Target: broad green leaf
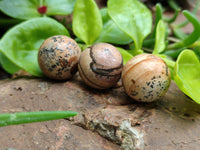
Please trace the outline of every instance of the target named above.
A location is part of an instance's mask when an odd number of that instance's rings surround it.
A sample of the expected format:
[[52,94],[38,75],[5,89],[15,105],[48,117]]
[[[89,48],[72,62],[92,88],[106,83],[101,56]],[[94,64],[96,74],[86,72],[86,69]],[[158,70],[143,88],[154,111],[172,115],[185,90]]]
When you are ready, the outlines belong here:
[[0,10],[4,13],[14,18],[23,19],[30,19],[36,17],[40,17],[41,15],[42,14],[38,13],[37,9],[39,5],[37,0],[1,0],[0,3]]
[[197,56],[199,59],[200,61],[200,46],[198,46],[194,48],[194,51]]
[[165,48],[166,44],[165,46],[165,32],[166,34],[165,25],[164,23],[161,19],[158,23],[156,30],[156,36],[155,45],[154,49],[153,54],[159,54],[163,52]]
[[47,15],[65,15],[70,14],[73,10],[76,0],[45,0],[44,6],[45,4],[47,7]]
[[1,64],[5,71],[6,71],[11,74],[13,74],[19,70],[20,70],[20,68],[10,61],[4,54],[0,52],[0,58]]
[[121,54],[123,58],[123,64],[125,64],[134,56],[132,55],[128,52],[127,51],[127,50],[122,49],[124,48],[116,47],[119,51]]
[[[56,35],[65,35],[69,36],[68,32],[64,26],[53,19],[46,17],[42,18],[37,18],[26,21],[20,24],[19,24],[8,31],[2,38],[0,42],[0,49],[3,54],[13,63],[20,68],[28,72],[33,75],[38,76],[42,76],[42,73],[39,67],[37,60],[37,55],[39,48],[44,41],[46,39],[51,36]],[[14,67],[8,68],[6,66],[5,70],[12,73],[13,72],[12,68]]]
[[[23,19],[28,20],[26,19],[31,19],[36,17],[40,17],[42,16],[38,11],[37,9],[41,6],[47,6],[47,15],[65,15],[70,14],[73,10],[74,5],[76,1],[77,0],[46,0],[42,1],[36,0],[1,0],[0,3],[0,10],[6,14],[14,18]],[[38,3],[41,2],[43,3]]]
[[73,13],[73,20],[72,25],[73,31],[76,36],[82,40],[88,45],[92,45],[96,39],[97,39],[101,32],[102,28],[102,20],[100,12],[94,0],[77,0],[75,4],[74,10]]
[[101,10],[102,17],[103,23],[103,29],[99,37],[96,42],[108,42],[108,43],[124,45],[129,43],[133,41],[132,40],[129,36],[119,29],[115,23],[111,19],[107,12],[107,9],[105,8]]
[[199,60],[193,51],[189,50],[185,50],[181,52],[177,59],[175,66],[174,75],[174,79],[179,88],[187,95],[191,98],[196,102],[200,104],[200,89],[199,91],[200,85],[200,64]]
[[150,10],[142,3],[138,0],[109,0],[108,3],[108,12],[112,19],[122,31],[123,31],[133,39],[135,45],[135,49],[137,50],[141,49],[144,38],[151,32],[152,26],[152,16]]

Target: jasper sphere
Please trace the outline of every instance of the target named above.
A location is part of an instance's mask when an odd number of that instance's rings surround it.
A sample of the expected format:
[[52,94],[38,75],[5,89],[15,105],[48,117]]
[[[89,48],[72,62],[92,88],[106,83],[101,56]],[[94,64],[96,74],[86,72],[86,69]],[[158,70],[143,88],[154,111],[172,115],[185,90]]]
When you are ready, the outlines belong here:
[[82,53],[79,60],[78,69],[81,77],[86,84],[94,88],[99,89],[106,89],[115,86],[116,84],[119,80],[121,76],[121,73],[123,65],[123,59],[121,54],[115,47],[110,44],[106,43],[97,43],[99,44],[95,44],[90,47],[86,48]]
[[38,55],[38,62],[41,69],[44,74],[48,77],[52,79],[61,80],[66,80],[71,78],[77,71],[77,67],[79,59],[81,53],[81,49],[75,41],[69,37],[61,35],[57,35],[49,38],[44,41],[39,50]]
[[122,84],[124,88],[126,93],[132,98],[137,101],[144,102],[151,102],[157,100],[163,96],[167,91],[169,87],[171,79],[170,73],[169,69],[167,65],[162,59],[157,56],[150,54],[141,54],[134,57],[127,62],[123,69],[122,74]]

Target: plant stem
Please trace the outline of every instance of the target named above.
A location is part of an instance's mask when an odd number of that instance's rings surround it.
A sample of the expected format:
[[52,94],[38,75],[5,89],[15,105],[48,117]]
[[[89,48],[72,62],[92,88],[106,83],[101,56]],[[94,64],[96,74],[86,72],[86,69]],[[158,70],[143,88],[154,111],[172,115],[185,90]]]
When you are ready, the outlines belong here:
[[170,7],[175,10],[175,11],[180,9],[180,7],[176,2],[175,0],[169,0],[167,1]]
[[183,13],[184,15],[189,21],[190,22],[192,23],[194,29],[192,33],[184,39],[182,41],[168,45],[167,49],[169,50],[172,49],[177,49],[182,47],[186,47],[194,43],[200,36],[200,22],[197,17],[193,14],[186,10],[184,10]]
[[43,5],[43,0],[39,0],[39,5],[41,8],[44,4]]
[[173,23],[176,19],[177,18],[179,13],[181,10],[182,9],[177,9],[174,14],[171,18],[163,18],[164,20],[165,21],[169,23]]
[[[192,14],[196,14],[198,11],[200,4],[200,0],[197,0],[196,6],[195,7],[192,12]],[[175,26],[177,28],[181,28],[187,25],[189,22],[187,19],[186,21],[184,21],[181,23]]]
[[167,64],[169,68],[174,68],[175,66],[175,61],[171,60],[170,59],[161,57],[166,63]]
[[166,39],[172,42],[180,42],[180,39],[178,39],[174,37],[169,37]]
[[162,12],[163,13],[162,7],[160,3],[159,3],[157,4],[156,5],[156,11],[155,20],[155,24],[152,32],[149,38],[150,39],[155,39],[156,30],[158,22],[163,18]]
[[37,112],[28,112],[12,113],[8,113],[0,114],[0,127],[10,125],[14,125],[27,123],[38,122],[51,120],[62,119],[69,117],[72,117],[77,115],[77,112],[69,111],[39,111]]

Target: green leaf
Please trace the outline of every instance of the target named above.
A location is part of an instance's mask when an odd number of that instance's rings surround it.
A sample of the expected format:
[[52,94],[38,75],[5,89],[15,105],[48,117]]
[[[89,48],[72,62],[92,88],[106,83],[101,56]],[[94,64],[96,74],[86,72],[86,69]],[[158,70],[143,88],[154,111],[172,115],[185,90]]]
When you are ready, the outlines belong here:
[[45,0],[44,6],[45,4],[47,7],[47,15],[66,15],[70,14],[73,10],[76,0]]
[[108,14],[107,7],[103,7],[105,8],[100,9],[100,13],[102,18],[103,23],[105,23],[109,21],[111,19],[109,15]]
[[138,50],[130,49],[132,50],[127,50],[127,52],[128,52],[133,56],[135,56],[143,53],[143,50]]
[[82,40],[88,45],[92,45],[96,39],[97,39],[100,34],[102,30],[102,20],[100,12],[94,0],[77,0],[75,4],[74,10],[73,13],[73,20],[72,25],[73,31],[76,36]]
[[168,45],[167,49],[177,49],[179,48],[188,46],[192,44],[197,40],[199,39],[200,35],[200,22],[197,17],[190,12],[186,10],[184,10],[183,13],[186,18],[192,23],[194,30],[193,28],[193,32],[181,41],[176,43],[174,43],[170,45]]
[[[20,24],[19,24],[8,31],[2,38],[0,42],[0,49],[3,54],[17,66],[33,75],[38,76],[42,76],[42,73],[39,67],[37,59],[37,55],[39,48],[44,41],[46,39],[51,36],[56,35],[65,35],[69,36],[68,32],[64,26],[53,19],[46,17],[42,18],[37,18],[26,21]],[[12,73],[13,71],[13,67],[11,68],[7,68],[6,66],[5,70]]]
[[[199,9],[200,4],[200,0],[197,0],[195,6],[192,11],[192,14],[196,15]],[[178,28],[183,28],[185,26],[189,23],[189,20],[186,20],[178,24],[175,24],[175,27]]]
[[4,54],[0,52],[0,58],[1,64],[5,71],[6,71],[11,74],[13,74],[18,71],[20,70],[20,68],[10,61]]
[[22,19],[24,20],[31,19],[36,17],[40,17],[43,15],[39,13],[37,9],[41,6],[47,6],[47,15],[65,15],[70,14],[73,10],[76,0],[45,0],[44,3],[39,3],[39,0],[1,0],[0,3],[0,10],[6,14],[14,18]]
[[188,35],[184,33],[181,29],[177,28],[172,28],[173,35],[181,40],[184,40]]
[[143,41],[143,47],[146,47],[150,49],[153,49],[155,44],[156,32],[157,26],[159,21],[163,19],[163,9],[161,4],[159,3],[157,3],[156,6],[155,15],[154,26],[152,30],[151,34],[148,38]]
[[200,83],[200,64],[199,60],[193,51],[189,50],[185,49],[187,50],[182,51],[178,57],[175,66],[174,75],[174,79],[179,88],[187,95],[200,105],[200,89],[199,91]]
[[163,21],[164,20],[160,20],[158,23],[156,30],[156,36],[155,45],[154,49],[153,54],[159,54],[163,52],[165,48],[166,44],[165,46],[165,35],[166,31],[165,29],[165,25]]
[[141,49],[144,38],[151,32],[152,26],[152,16],[150,11],[144,4],[137,0],[109,0],[108,3],[108,12],[112,19],[122,31],[123,31],[133,39],[135,45],[135,49],[137,50]]
[[174,0],[169,0],[167,1],[169,6],[174,10],[175,10],[175,11],[180,9],[180,7],[176,1]]
[[199,59],[200,61],[200,46],[198,46],[194,48],[194,51],[197,56]]
[[122,49],[124,48],[116,47],[119,51],[121,54],[123,58],[123,64],[125,64],[134,56],[132,55],[128,52],[127,51],[127,50]]
[[158,56],[164,61],[165,61],[165,62],[167,65],[169,67],[172,80],[174,80],[174,78],[172,77],[174,77],[173,73],[174,75],[175,62],[176,61],[174,61],[166,56],[167,55],[161,54],[155,54]]
[[163,19],[163,9],[161,4],[159,3],[156,4],[155,16],[155,20],[154,23],[155,21],[154,26],[152,32],[149,38],[152,39],[154,39],[156,34],[156,29],[159,21]]
[[0,127],[10,125],[14,125],[28,123],[38,122],[45,121],[53,120],[62,119],[75,116],[79,113],[71,111],[39,111],[37,112],[28,112],[10,113],[6,113],[0,114]]
[[179,49],[173,50],[168,50],[163,53],[164,55],[168,56],[173,59],[176,60],[178,56],[182,51],[186,49],[186,47],[185,49],[184,47]]
[[176,9],[174,15],[170,18],[167,17],[163,18],[164,21],[170,24],[172,24],[177,18],[181,10],[180,8],[178,9]]
[[35,17],[39,17],[42,15],[37,11],[38,5],[39,5],[37,0],[16,0],[18,1],[14,0],[1,0],[0,3],[0,10],[4,13],[14,18],[23,19],[30,19]]
[[96,42],[106,42],[114,44],[125,45],[131,42],[132,42],[132,40],[129,36],[119,29],[115,23],[111,19],[107,12],[107,9],[105,8],[101,10],[102,17],[103,23],[103,29],[99,37]]

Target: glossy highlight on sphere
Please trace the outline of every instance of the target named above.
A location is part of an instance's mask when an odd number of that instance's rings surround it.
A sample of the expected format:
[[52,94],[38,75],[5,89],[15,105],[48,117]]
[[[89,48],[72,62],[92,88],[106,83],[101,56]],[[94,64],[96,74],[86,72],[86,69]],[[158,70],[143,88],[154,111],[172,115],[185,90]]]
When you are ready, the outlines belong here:
[[167,91],[169,87],[171,80],[170,72],[168,67],[164,61],[160,58],[157,56],[150,54],[141,54],[134,57],[127,62],[123,69],[122,74],[122,83],[126,93],[132,98],[137,101],[144,102],[151,102],[157,100],[163,96]]
[[112,87],[116,85],[120,78],[123,65],[123,59],[120,53],[115,47],[110,44],[104,43],[93,44],[92,46],[87,48],[82,52],[79,60],[78,69],[81,77],[86,84],[94,88],[99,89],[104,89]]
[[57,35],[49,38],[44,41],[39,50],[38,55],[38,62],[41,69],[44,74],[48,77],[52,79],[61,80],[66,80],[71,78],[77,71],[77,67],[79,58],[81,53],[81,49],[75,41],[69,37],[61,35]]

